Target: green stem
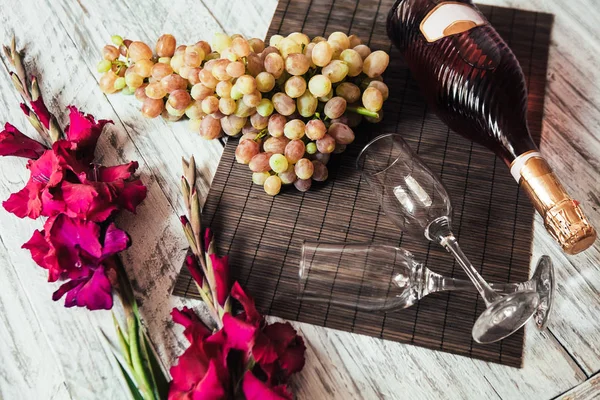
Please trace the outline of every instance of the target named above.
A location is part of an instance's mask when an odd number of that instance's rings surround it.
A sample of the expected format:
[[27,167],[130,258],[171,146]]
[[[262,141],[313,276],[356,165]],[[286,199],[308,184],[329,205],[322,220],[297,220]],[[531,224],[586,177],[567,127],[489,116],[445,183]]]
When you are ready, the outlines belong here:
[[138,320],[133,312],[128,312],[127,321],[130,343],[131,360],[133,369],[137,378],[137,384],[145,400],[154,400],[154,396],[146,371],[144,367],[140,350],[139,335],[139,327]]
[[346,108],[346,110],[352,112],[362,115],[374,118],[379,118],[379,114],[376,112],[369,111],[369,110],[363,107],[352,107],[350,106]]

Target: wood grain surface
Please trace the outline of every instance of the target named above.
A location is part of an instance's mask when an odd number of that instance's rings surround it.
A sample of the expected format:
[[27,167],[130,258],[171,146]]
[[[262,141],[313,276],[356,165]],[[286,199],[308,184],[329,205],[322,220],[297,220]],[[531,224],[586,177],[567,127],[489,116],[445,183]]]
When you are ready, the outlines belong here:
[[[165,365],[170,365],[186,345],[180,327],[173,327],[169,316],[170,308],[184,304],[203,310],[198,301],[183,302],[169,295],[186,250],[175,213],[183,211],[183,201],[177,190],[181,156],[195,155],[202,170],[202,193],[205,197],[223,148],[216,142],[205,142],[190,133],[184,123],[167,124],[141,118],[135,100],[120,95],[105,96],[98,90],[95,68],[102,47],[113,33],[149,41],[169,31],[185,42],[210,37],[215,30],[264,37],[277,3],[273,0],[194,1],[190,0],[131,2],[119,0],[73,2],[65,0],[0,0],[0,41],[6,44],[15,33],[41,79],[42,90],[54,113],[73,103],[98,116],[116,121],[101,140],[99,150],[105,164],[116,164],[128,160],[139,160],[142,178],[151,190],[137,217],[123,214],[118,223],[134,237],[134,246],[127,251],[126,264],[134,283],[146,325]],[[544,232],[540,219],[536,218],[532,259],[548,253],[557,265],[558,293],[554,317],[547,334],[526,330],[524,368],[520,370],[429,350],[297,323],[308,344],[307,366],[293,383],[299,399],[548,399],[563,395],[578,399],[598,398],[599,389],[592,376],[600,370],[600,246],[575,257],[565,257]],[[0,209],[0,399],[127,399],[126,388],[99,337],[98,327],[111,333],[110,313],[67,309],[49,299],[56,287],[46,282],[46,275],[20,247],[40,224],[32,221],[22,221]],[[522,8],[556,15],[550,59],[541,148],[573,196],[581,200],[592,222],[600,227],[600,70],[600,35],[597,28],[600,16],[595,0],[479,0],[486,4]],[[0,160],[0,199],[23,187],[27,177],[22,160],[4,158]],[[0,122],[9,121],[26,130],[27,123],[18,107],[18,99],[6,78],[0,79]]]

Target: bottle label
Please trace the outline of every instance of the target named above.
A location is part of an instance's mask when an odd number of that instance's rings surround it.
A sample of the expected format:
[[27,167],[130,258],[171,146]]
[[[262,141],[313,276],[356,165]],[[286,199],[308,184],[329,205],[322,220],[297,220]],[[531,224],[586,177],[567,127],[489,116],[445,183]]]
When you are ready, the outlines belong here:
[[523,167],[529,159],[536,157],[538,158],[542,158],[541,153],[537,151],[532,150],[525,153],[516,158],[511,164],[510,171],[517,183],[519,183],[521,178],[521,171]]
[[443,2],[430,11],[420,24],[420,30],[428,42],[434,42],[448,36],[455,35],[486,24],[487,22],[483,16],[472,6],[464,3],[448,1],[449,2]]

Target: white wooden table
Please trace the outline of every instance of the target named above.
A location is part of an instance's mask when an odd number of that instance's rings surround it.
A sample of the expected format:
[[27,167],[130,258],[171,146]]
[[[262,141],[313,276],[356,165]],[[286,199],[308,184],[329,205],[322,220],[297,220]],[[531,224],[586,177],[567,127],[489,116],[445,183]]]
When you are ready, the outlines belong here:
[[[98,152],[107,166],[137,159],[150,193],[136,216],[123,215],[118,223],[132,235],[134,244],[124,257],[147,326],[164,363],[169,366],[186,345],[180,327],[174,327],[169,314],[172,307],[185,304],[201,308],[199,303],[169,296],[186,248],[177,217],[184,207],[179,191],[180,157],[194,155],[202,172],[202,195],[206,195],[223,148],[218,141],[206,142],[188,131],[185,122],[172,124],[141,118],[136,100],[122,95],[104,96],[97,87],[96,65],[102,47],[114,33],[152,43],[161,33],[173,33],[182,42],[194,42],[220,31],[264,38],[276,5],[276,0],[173,0],[169,1],[79,0],[0,0],[0,41],[7,44],[14,32],[40,78],[44,96],[55,113],[72,103],[97,116],[115,121],[101,141]],[[549,253],[558,269],[555,315],[547,333],[527,329],[524,368],[516,369],[416,347],[295,323],[307,342],[307,365],[292,384],[299,399],[548,399],[552,398],[587,399],[600,398],[600,252],[600,244],[581,255],[566,258],[547,236],[539,218],[535,221],[534,259]],[[127,399],[121,375],[99,336],[99,327],[112,334],[110,313],[65,308],[49,299],[56,286],[46,283],[46,275],[20,247],[41,223],[29,220],[22,221],[0,209],[0,399]],[[573,196],[583,202],[590,220],[600,228],[600,11],[597,0],[480,0],[481,3],[523,8],[556,14],[550,58],[542,148]],[[0,118],[27,130],[27,122],[18,107],[19,100],[4,72],[0,73]],[[0,159],[0,200],[24,186],[27,176],[22,160],[7,158]]]

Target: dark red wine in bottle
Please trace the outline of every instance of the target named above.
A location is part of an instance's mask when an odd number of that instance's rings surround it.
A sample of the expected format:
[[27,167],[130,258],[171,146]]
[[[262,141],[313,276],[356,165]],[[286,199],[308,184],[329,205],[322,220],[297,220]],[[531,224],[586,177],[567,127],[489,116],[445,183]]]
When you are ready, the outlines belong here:
[[530,135],[527,123],[527,89],[522,69],[509,47],[470,0],[447,1],[433,0],[397,0],[388,15],[387,26],[388,35],[404,57],[426,100],[439,117],[453,130],[495,152],[509,167],[516,181],[521,183],[537,210],[543,216],[546,228],[568,254],[576,254],[590,247],[595,241],[596,233],[585,217],[577,201],[570,198],[548,164],[542,156]]

